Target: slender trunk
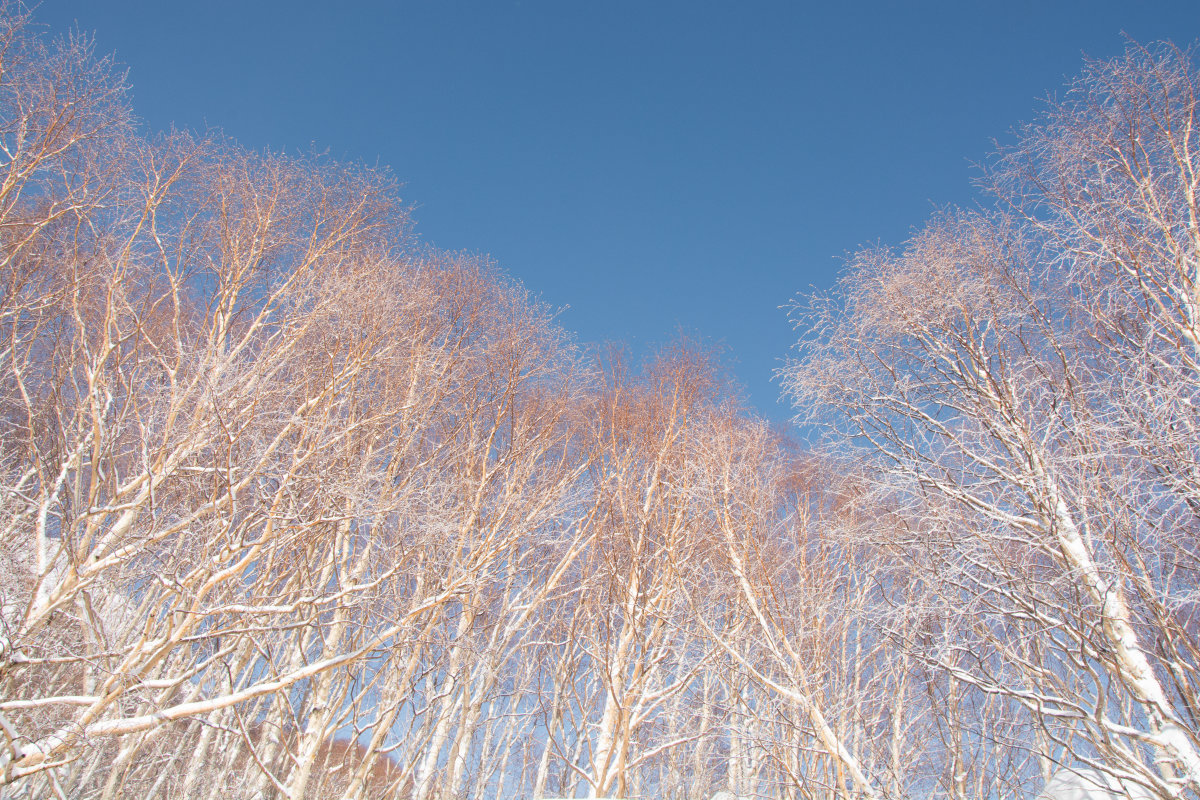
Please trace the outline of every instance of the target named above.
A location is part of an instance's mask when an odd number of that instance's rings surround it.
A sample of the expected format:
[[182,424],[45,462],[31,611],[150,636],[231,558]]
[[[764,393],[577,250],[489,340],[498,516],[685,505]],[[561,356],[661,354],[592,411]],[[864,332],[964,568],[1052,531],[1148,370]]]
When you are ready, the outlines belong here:
[[446,665],[445,678],[442,688],[442,708],[431,741],[418,769],[414,800],[429,800],[437,770],[437,762],[449,736],[450,729],[453,725],[459,703],[463,702],[462,688],[458,677],[466,651],[463,641],[474,620],[474,613],[468,608],[464,608],[459,621]]

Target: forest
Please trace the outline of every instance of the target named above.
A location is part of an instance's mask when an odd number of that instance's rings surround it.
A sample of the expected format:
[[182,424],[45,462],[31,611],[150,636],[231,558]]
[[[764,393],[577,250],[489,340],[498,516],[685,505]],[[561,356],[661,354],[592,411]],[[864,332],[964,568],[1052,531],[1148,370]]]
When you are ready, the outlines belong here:
[[987,208],[942,211],[900,248],[865,249],[849,261],[837,286],[791,305],[798,343],[778,379],[797,416],[785,430],[744,405],[717,354],[683,337],[643,360],[577,343],[548,309],[486,259],[423,245],[388,172],[329,159],[251,152],[218,135],[140,132],[121,73],[83,37],[50,38],[9,4],[0,25],[0,797],[482,800],[568,798],[851,800],[1024,800],[1061,768],[1095,770],[1117,793],[1158,800],[1200,798],[1200,124],[1194,51],[1131,43],[1120,60],[1084,62],[1081,75],[982,170]]

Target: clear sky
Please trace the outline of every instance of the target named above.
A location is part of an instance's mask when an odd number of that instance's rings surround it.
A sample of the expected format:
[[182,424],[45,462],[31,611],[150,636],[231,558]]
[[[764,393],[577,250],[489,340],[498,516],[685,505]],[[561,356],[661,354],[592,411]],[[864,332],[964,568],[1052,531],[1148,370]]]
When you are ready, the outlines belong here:
[[516,2],[324,2],[44,0],[35,17],[57,34],[77,25],[128,68],[135,110],[150,129],[216,127],[251,149],[327,151],[338,158],[390,166],[416,210],[417,233],[440,248],[490,254],[500,266],[553,308],[581,342],[626,341],[636,354],[682,330],[722,346],[750,401],[769,418],[787,417],[771,377],[795,339],[782,306],[797,293],[833,284],[845,254],[869,243],[899,244],[939,206],[974,204],[973,169],[1015,125],[1035,118],[1041,101],[1079,71],[1083,55],[1108,58],[1124,51],[1124,33],[1142,42],[1168,38],[1184,46],[1200,38],[1200,2],[874,2],[816,3],[523,0]]

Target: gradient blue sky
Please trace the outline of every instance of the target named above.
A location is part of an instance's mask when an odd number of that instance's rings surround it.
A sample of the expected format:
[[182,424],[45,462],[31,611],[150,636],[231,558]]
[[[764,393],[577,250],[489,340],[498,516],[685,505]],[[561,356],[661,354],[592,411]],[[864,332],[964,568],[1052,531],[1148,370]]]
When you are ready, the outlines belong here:
[[973,167],[1018,123],[1035,118],[1041,101],[1079,71],[1083,54],[1109,58],[1124,50],[1123,32],[1140,41],[1169,38],[1184,46],[1200,38],[1200,2],[791,3],[717,2],[321,2],[44,0],[35,17],[57,34],[77,25],[128,67],[135,109],[150,129],[216,127],[251,149],[329,151],[334,157],[390,166],[416,210],[417,232],[433,246],[484,253],[560,313],[559,321],[583,342],[621,340],[638,353],[682,330],[722,346],[751,403],[770,418],[787,417],[771,377],[795,339],[782,306],[798,292],[832,285],[846,253],[868,243],[900,244],[937,206],[974,204]]

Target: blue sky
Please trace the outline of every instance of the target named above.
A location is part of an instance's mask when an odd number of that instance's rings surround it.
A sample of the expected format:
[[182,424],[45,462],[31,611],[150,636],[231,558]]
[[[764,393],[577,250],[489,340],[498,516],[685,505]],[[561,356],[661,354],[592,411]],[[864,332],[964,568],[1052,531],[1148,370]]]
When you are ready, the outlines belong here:
[[749,400],[769,418],[787,417],[771,377],[795,339],[782,306],[798,292],[832,286],[846,254],[867,243],[899,244],[939,206],[975,204],[974,168],[1016,124],[1036,118],[1042,100],[1079,71],[1083,54],[1104,58],[1123,52],[1126,34],[1142,42],[1167,38],[1185,46],[1200,37],[1200,4],[1195,2],[789,3],[719,2],[345,2],[118,2],[111,0],[44,0],[35,17],[57,34],[77,25],[128,68],[135,110],[150,129],[215,127],[253,150],[327,151],[338,158],[390,166],[416,210],[417,232],[433,246],[486,254],[560,314],[559,321],[583,342],[626,341],[636,354],[682,330],[722,347]]

